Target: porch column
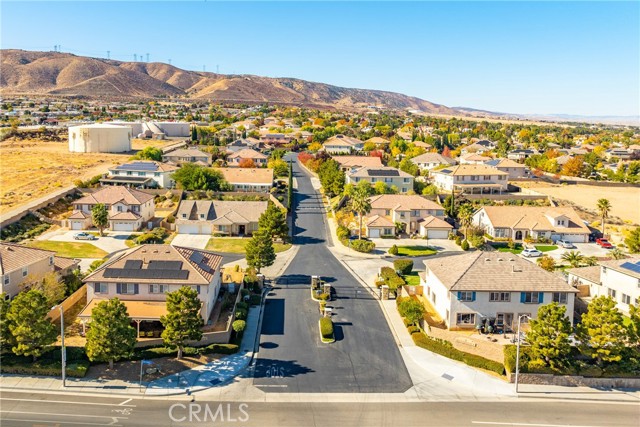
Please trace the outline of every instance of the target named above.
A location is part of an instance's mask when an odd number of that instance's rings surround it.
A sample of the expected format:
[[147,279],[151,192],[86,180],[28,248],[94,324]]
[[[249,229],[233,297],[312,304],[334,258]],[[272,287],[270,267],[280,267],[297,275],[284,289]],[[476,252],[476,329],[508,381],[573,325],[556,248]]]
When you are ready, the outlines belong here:
[[140,338],[140,326],[141,320],[136,319],[132,319],[136,322],[137,326],[137,338]]
[[82,327],[83,336],[84,335],[86,335],[86,324],[87,320],[85,319],[81,319]]

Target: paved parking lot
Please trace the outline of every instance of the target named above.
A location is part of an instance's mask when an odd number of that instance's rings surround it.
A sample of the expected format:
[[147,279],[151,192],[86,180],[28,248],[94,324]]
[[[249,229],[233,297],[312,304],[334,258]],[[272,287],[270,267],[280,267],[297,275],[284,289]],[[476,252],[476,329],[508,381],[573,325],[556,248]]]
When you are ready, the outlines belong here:
[[64,242],[84,242],[89,243],[108,253],[110,253],[129,248],[124,241],[133,233],[129,232],[120,232],[104,231],[107,235],[102,237],[98,236],[95,240],[75,240],[73,236],[80,232],[76,230],[69,230],[54,235],[47,238],[46,240]]

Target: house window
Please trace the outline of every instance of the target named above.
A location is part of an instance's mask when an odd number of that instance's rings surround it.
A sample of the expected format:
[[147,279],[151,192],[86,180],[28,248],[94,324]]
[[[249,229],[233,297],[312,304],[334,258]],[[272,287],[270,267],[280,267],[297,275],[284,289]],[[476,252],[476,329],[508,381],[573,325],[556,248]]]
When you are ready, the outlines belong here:
[[474,325],[475,323],[475,313],[457,313],[457,318],[456,322],[457,324],[468,325]]
[[94,293],[104,294],[108,293],[108,284],[106,283],[95,283],[94,286]]
[[409,182],[409,178],[404,178],[403,181],[404,183],[408,183]]
[[49,259],[49,265],[54,265],[54,256],[50,256]]
[[490,301],[493,302],[509,302],[510,300],[510,293],[508,292],[491,292],[490,295]]
[[391,212],[391,211],[387,209],[386,211],[385,209],[385,216],[390,216]]
[[137,284],[125,283],[119,283],[121,284],[117,284],[117,293],[120,294],[126,294],[130,295],[137,294],[137,290],[138,286]]
[[467,291],[459,291],[457,295],[459,301],[466,301],[470,302],[475,301],[475,292]]
[[117,207],[117,211],[119,212],[123,212],[123,206],[119,205]]
[[143,177],[147,174],[144,172],[138,172],[138,176],[141,176]]
[[530,304],[539,304],[543,302],[543,293],[541,292],[522,292],[521,295],[521,303]]
[[200,219],[204,219],[204,214],[200,214]]
[[193,288],[199,295],[200,293],[201,288],[200,285],[194,285],[196,286],[192,286],[192,290]]
[[567,302],[567,293],[561,292],[554,292],[553,295],[553,302],[556,302],[562,304],[566,304]]
[[22,270],[22,277],[26,277],[28,274],[28,267],[23,267]]
[[158,172],[154,172],[154,177],[160,177],[161,174]]
[[5,286],[10,284],[10,276],[8,274],[4,274],[6,275],[3,275],[3,285],[5,285]]
[[616,290],[612,289],[608,289],[608,295],[614,299],[616,298]]
[[134,173],[132,171],[127,171],[127,176],[130,176]]
[[400,213],[400,218],[405,218],[405,213],[403,212]]
[[149,293],[152,294],[156,294],[167,293],[169,290],[168,285],[164,284],[152,284],[150,285],[149,286]]
[[417,217],[418,216],[420,215],[420,211],[418,210],[414,210],[413,212],[413,216]]
[[184,214],[183,212],[182,217],[184,219],[188,218],[187,217],[187,214]]
[[631,298],[630,296],[623,293],[621,299],[624,304],[631,304]]
[[487,181],[491,179],[491,177],[489,176],[484,176],[484,180]]

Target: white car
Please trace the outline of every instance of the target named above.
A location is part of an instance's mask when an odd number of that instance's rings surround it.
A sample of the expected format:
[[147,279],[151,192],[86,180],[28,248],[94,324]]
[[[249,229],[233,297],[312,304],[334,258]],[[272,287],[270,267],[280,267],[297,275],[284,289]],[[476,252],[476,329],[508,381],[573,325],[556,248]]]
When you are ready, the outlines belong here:
[[558,240],[557,242],[556,240],[556,245],[566,249],[573,249],[576,247],[571,242],[564,240]]
[[537,257],[542,256],[542,252],[536,249],[526,248],[528,249],[524,249],[521,254],[525,257]]
[[78,233],[73,236],[75,240],[96,240],[96,237],[93,235],[89,233],[85,232],[81,232],[79,233]]

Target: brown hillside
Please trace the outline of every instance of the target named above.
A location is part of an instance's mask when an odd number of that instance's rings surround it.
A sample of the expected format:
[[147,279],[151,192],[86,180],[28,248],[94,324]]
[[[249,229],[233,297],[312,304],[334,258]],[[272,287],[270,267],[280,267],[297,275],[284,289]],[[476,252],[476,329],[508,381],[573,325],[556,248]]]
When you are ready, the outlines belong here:
[[148,98],[159,96],[176,96],[221,101],[236,101],[310,105],[349,108],[373,105],[400,109],[411,108],[430,113],[449,114],[461,114],[456,110],[417,98],[396,93],[372,90],[345,88],[319,83],[290,78],[271,78],[249,75],[222,75],[213,73],[189,71],[162,63],[126,62],[78,56],[66,53],[50,52],[37,52],[9,49],[1,51],[0,93],[4,95],[15,94],[45,94],[76,95],[91,98],[127,97]]

